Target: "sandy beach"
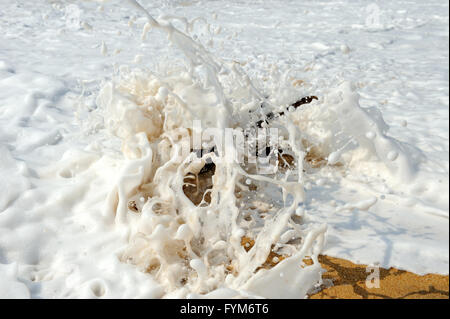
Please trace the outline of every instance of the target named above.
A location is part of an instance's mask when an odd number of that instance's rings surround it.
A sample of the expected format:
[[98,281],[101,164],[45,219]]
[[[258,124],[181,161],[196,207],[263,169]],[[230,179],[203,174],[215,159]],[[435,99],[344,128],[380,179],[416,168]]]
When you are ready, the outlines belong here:
[[419,299],[449,299],[449,276],[430,274],[420,276],[410,272],[393,268],[387,269],[380,268],[380,281],[379,288],[368,288],[366,285],[366,279],[370,273],[366,271],[366,265],[358,265],[346,260],[320,255],[319,259],[323,268],[327,270],[323,275],[325,286],[332,281],[333,285],[327,288],[323,288],[321,291],[310,296],[311,299]]

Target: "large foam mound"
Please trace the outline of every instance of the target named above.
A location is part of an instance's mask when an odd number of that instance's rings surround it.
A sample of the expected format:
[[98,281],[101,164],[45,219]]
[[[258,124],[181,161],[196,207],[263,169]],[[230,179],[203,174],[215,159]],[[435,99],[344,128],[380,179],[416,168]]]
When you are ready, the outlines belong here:
[[[285,97],[265,99],[245,73],[233,63],[219,62],[190,37],[176,29],[167,21],[157,22],[147,14],[152,27],[166,30],[170,40],[186,54],[190,67],[170,70],[162,76],[140,70],[122,71],[117,78],[103,87],[97,99],[99,110],[103,113],[105,124],[111,133],[121,138],[123,154],[127,160],[108,199],[107,217],[130,230],[129,248],[121,256],[122,261],[134,264],[141,270],[152,274],[164,287],[169,296],[226,296],[303,297],[321,281],[321,269],[317,259],[324,243],[326,226],[310,222],[301,208],[305,200],[304,177],[322,166],[334,167],[337,171],[344,166],[382,165],[386,174],[400,180],[414,179],[415,164],[401,143],[386,135],[388,128],[379,112],[374,109],[364,109],[359,106],[358,97],[350,83],[342,83],[317,101],[297,109],[289,108],[270,123],[270,128],[276,128],[278,136],[276,151],[288,150],[293,161],[287,170],[279,169],[282,157],[278,157],[274,171],[262,174],[257,166],[245,163],[249,159],[232,139],[221,143],[215,140],[216,152],[204,151],[200,157],[192,144],[197,128],[195,122],[205,129],[214,128],[218,130],[249,128],[257,119],[287,107]],[[213,174],[201,175],[207,162],[214,166]],[[200,183],[210,183],[199,195]],[[229,159],[243,154],[244,162]],[[191,192],[197,193],[194,201]]]

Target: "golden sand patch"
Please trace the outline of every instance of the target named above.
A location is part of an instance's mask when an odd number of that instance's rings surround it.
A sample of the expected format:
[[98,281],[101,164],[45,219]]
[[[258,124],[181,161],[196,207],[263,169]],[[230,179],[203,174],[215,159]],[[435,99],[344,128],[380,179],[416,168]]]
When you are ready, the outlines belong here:
[[325,256],[319,256],[319,260],[322,266],[328,271],[322,275],[324,279],[328,279],[333,281],[334,286],[324,289],[317,293],[310,296],[311,299],[449,299],[449,276],[430,274],[422,276],[406,271],[393,268],[387,269],[380,268],[380,288],[368,288],[365,283],[366,279],[369,274],[366,270],[366,265],[358,265],[346,260]]

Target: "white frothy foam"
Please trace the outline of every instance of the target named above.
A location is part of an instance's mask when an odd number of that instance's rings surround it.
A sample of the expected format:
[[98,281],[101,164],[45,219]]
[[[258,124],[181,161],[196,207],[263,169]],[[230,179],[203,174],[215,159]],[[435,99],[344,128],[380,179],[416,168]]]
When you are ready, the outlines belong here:
[[[219,61],[188,35],[178,30],[168,20],[157,21],[135,1],[129,1],[146,14],[149,21],[144,28],[143,36],[154,27],[166,31],[169,40],[183,51],[189,62],[189,67],[176,69],[161,75],[140,71],[122,72],[118,78],[104,86],[97,99],[98,107],[103,111],[106,127],[114,134],[122,139],[123,153],[127,160],[108,198],[105,214],[110,220],[130,230],[130,245],[121,258],[152,274],[163,286],[168,296],[188,297],[215,296],[222,291],[226,296],[247,294],[266,297],[303,297],[321,281],[321,272],[317,257],[323,246],[326,227],[293,217],[305,199],[303,166],[306,157],[313,149],[317,158],[328,158],[328,165],[359,165],[363,162],[383,163],[394,179],[406,181],[414,178],[415,164],[400,143],[386,135],[387,127],[380,114],[360,107],[357,94],[349,83],[341,84],[317,102],[279,118],[273,125],[281,129],[285,138],[284,146],[291,149],[298,161],[299,173],[295,176],[274,177],[249,173],[237,163],[230,163],[219,158],[237,152],[233,143],[226,145],[223,155],[210,155],[216,166],[211,193],[211,203],[206,206],[195,206],[183,193],[184,177],[190,172],[199,171],[202,165],[195,162],[195,153],[189,153],[179,160],[180,149],[189,149],[194,120],[200,120],[205,127],[245,127],[251,119],[242,111],[257,108],[263,96],[245,73],[234,64]],[[248,222],[244,217],[248,211],[236,196],[236,191],[253,182],[258,183],[258,192],[271,192],[278,188],[284,200],[263,218],[255,218]],[[285,258],[269,269],[262,269],[271,253],[275,251]],[[246,237],[255,239],[250,249],[246,249],[241,240]],[[129,201],[137,202],[139,214],[129,210]],[[372,200],[354,206],[371,206],[376,202]],[[307,267],[303,262],[305,258],[312,258],[313,264]],[[277,111],[272,102],[266,106],[268,111]],[[142,197],[146,199],[145,204],[138,200]],[[374,132],[369,138],[365,132]]]

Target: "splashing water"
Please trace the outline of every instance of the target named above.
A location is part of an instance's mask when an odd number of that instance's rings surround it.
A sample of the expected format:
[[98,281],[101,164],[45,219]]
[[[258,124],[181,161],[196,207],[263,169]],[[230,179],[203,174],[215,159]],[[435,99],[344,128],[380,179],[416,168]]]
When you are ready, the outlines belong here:
[[[289,150],[296,162],[294,170],[280,171],[262,175],[254,166],[228,160],[241,152],[235,144],[229,141],[216,153],[203,154],[200,161],[191,145],[196,133],[195,120],[204,128],[235,129],[249,127],[268,112],[277,111],[286,101],[269,102],[237,64],[219,61],[186,33],[181,32],[170,23],[170,17],[155,19],[134,0],[130,2],[149,18],[144,33],[157,28],[166,32],[169,40],[183,52],[188,62],[188,67],[174,67],[163,75],[140,71],[122,71],[119,78],[105,84],[97,99],[98,108],[103,111],[106,128],[122,140],[122,151],[127,160],[107,201],[105,216],[118,226],[129,230],[129,245],[120,258],[155,276],[165,289],[166,297],[275,297],[302,298],[321,282],[321,268],[317,258],[324,244],[326,225],[313,224],[300,209],[307,195],[304,189],[305,176],[324,164],[334,167],[369,161],[385,165],[393,178],[404,181],[414,178],[415,164],[404,145],[386,135],[387,127],[380,114],[373,110],[360,108],[357,95],[349,83],[344,83],[319,100],[275,119],[271,126],[278,129],[280,149]],[[191,184],[193,189],[199,188],[201,170],[212,161],[215,167],[208,190],[200,196],[199,203],[194,203],[186,192],[186,185]]]

